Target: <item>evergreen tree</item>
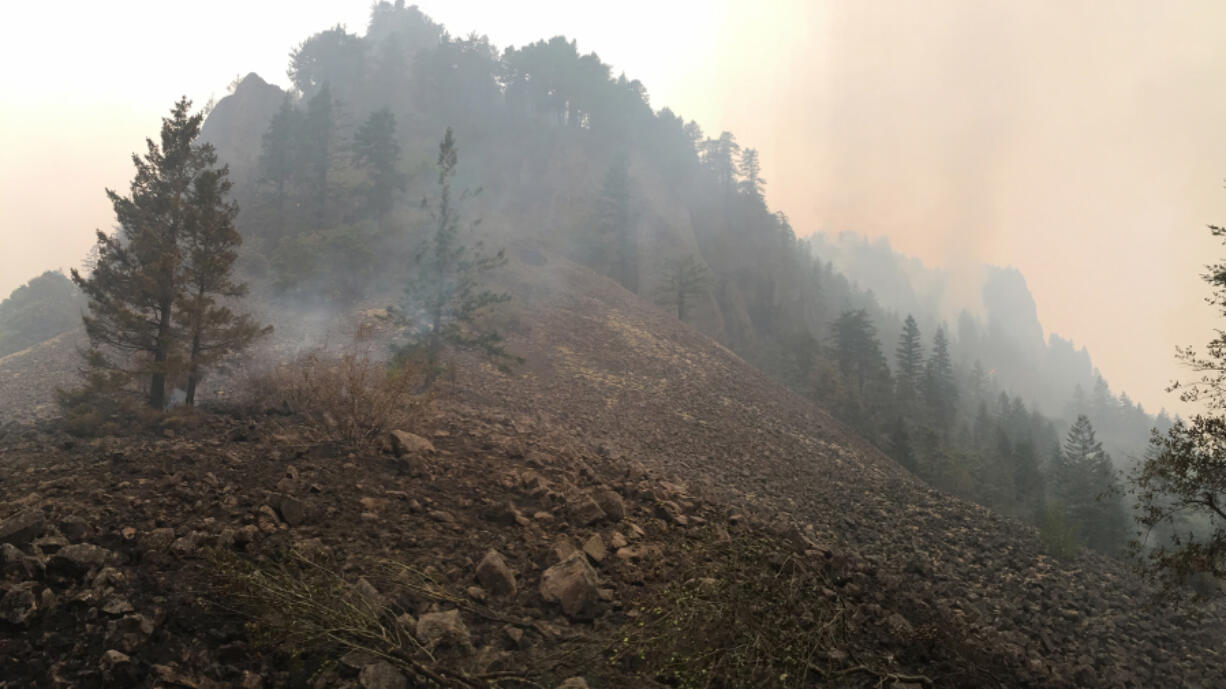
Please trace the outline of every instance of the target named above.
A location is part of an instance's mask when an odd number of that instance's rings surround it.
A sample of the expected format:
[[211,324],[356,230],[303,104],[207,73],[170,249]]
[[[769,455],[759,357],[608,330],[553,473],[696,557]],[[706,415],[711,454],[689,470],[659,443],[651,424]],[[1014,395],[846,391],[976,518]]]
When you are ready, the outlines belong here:
[[598,237],[598,257],[594,257],[596,265],[608,265],[607,273],[629,290],[637,292],[639,285],[637,245],[630,194],[630,182],[627,162],[624,157],[618,157],[606,172],[602,182],[596,210],[596,226]]
[[896,351],[897,372],[896,376],[897,394],[901,405],[906,409],[917,399],[923,372],[923,356],[920,332],[914,318],[909,313],[904,323]]
[[382,218],[392,209],[396,195],[403,192],[407,183],[407,177],[398,169],[400,150],[396,135],[396,120],[390,109],[385,108],[372,113],[354,135],[353,154],[356,165],[365,171],[369,180],[365,195],[368,208],[377,217]]
[[1094,549],[1107,553],[1117,552],[1125,538],[1125,518],[1118,494],[1118,485],[1111,459],[1103,449],[1088,418],[1082,414],[1069,430],[1061,453],[1057,457],[1053,473],[1055,495],[1084,544]]
[[273,206],[275,215],[274,228],[270,238],[270,244],[274,245],[284,232],[286,224],[286,203],[288,195],[288,186],[293,178],[296,165],[295,154],[296,141],[295,137],[299,123],[299,114],[287,96],[262,137],[262,148],[259,163],[260,182],[273,185]]
[[217,157],[212,147],[205,144],[198,151],[200,169],[193,181],[188,199],[189,213],[181,237],[182,285],[177,301],[176,318],[183,328],[182,340],[187,343],[185,397],[185,405],[194,406],[197,388],[204,375],[230,355],[246,348],[257,338],[272,331],[270,326],[264,329],[248,315],[234,313],[223,300],[240,298],[246,294],[246,285],[233,280],[232,270],[242,238],[233,225],[239,206],[226,198],[231,188],[227,167],[216,167]]
[[707,140],[702,143],[699,152],[704,165],[712,176],[717,186],[725,197],[731,196],[736,187],[737,177],[736,163],[740,148],[731,132],[724,131],[718,139]]
[[837,364],[859,399],[866,402],[877,402],[874,388],[889,377],[888,367],[876,336],[876,329],[865,309],[843,312],[833,325],[834,353]]
[[924,377],[924,398],[940,431],[945,434],[951,428],[957,406],[958,393],[954,378],[948,342],[943,328],[938,327],[933,339],[932,350],[925,366]]
[[329,86],[325,84],[307,103],[301,134],[298,140],[300,145],[299,172],[303,178],[306,196],[310,201],[316,230],[327,227],[329,220],[330,175],[336,154],[337,120],[337,106]]
[[229,188],[226,169],[215,167],[217,160],[211,145],[196,143],[203,116],[189,114],[190,102],[185,98],[176,103],[169,118],[163,119],[160,144],[148,140],[145,157],[133,156],[136,172],[127,197],[107,189],[121,229],[114,235],[97,232],[96,256],[87,277],[74,269],[71,277],[89,299],[89,312],[83,318],[92,348],[87,360],[91,369],[117,371],[117,382],[148,378],[146,403],[160,410],[168,403],[167,384],[183,374],[195,383],[219,356],[236,351],[250,341],[251,322],[215,304],[215,296],[238,296],[242,290],[228,279],[239,237],[231,225],[237,208],[223,199]]
[[766,182],[761,176],[761,165],[758,150],[751,148],[746,148],[741,153],[740,161],[741,185],[742,192],[758,206],[765,208],[764,187]]
[[480,241],[472,246],[465,245],[461,234],[461,205],[472,195],[467,189],[453,198],[452,183],[458,162],[458,152],[451,128],[447,128],[439,147],[438,164],[438,193],[430,207],[434,229],[418,256],[416,277],[406,288],[406,298],[403,308],[391,310],[397,322],[408,330],[409,342],[398,352],[402,358],[421,354],[428,368],[428,382],[433,382],[441,371],[441,358],[444,347],[484,353],[502,367],[519,359],[507,351],[501,334],[483,325],[479,320],[490,308],[510,300],[509,294],[493,292],[481,286],[486,273],[506,264],[506,256],[501,250],[492,256],[484,255]]
[[661,301],[676,308],[679,320],[685,321],[689,306],[694,298],[704,293],[709,285],[709,275],[707,267],[692,255],[687,255],[670,262],[665,272],[661,292]]

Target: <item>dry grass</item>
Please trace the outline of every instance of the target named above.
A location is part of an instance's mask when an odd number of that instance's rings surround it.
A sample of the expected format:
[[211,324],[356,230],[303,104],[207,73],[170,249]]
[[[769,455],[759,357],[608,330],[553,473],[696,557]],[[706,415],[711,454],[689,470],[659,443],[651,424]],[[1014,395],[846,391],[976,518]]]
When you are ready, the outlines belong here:
[[314,350],[276,364],[249,371],[242,385],[244,403],[253,407],[295,414],[306,419],[316,428],[325,430],[337,440],[365,447],[376,442],[390,430],[412,427],[430,400],[424,390],[425,366],[411,360],[392,364],[355,344],[342,351]]

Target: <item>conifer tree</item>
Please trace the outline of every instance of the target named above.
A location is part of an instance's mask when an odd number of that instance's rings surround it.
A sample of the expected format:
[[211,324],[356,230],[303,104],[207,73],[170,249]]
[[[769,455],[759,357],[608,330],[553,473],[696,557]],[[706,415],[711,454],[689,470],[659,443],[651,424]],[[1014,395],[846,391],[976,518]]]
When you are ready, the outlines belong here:
[[678,319],[685,321],[689,306],[694,298],[702,294],[709,286],[709,273],[707,267],[692,255],[686,255],[670,262],[665,272],[661,292],[661,301],[676,308]]
[[[509,301],[511,295],[487,290],[481,285],[486,273],[506,264],[506,257],[502,249],[492,256],[484,255],[482,244],[466,245],[461,234],[462,221],[461,205],[474,194],[466,189],[455,198],[452,193],[452,184],[458,162],[458,151],[452,130],[449,126],[440,144],[437,161],[438,175],[438,192],[432,203],[422,202],[430,207],[433,230],[417,257],[417,273],[406,289],[406,298],[403,307],[391,310],[396,321],[408,330],[408,341],[398,354],[403,358],[421,355],[427,366],[427,382],[432,383],[441,371],[441,357],[445,347],[483,353],[503,368],[519,359],[507,350],[502,335],[480,323],[480,319],[490,308]],[[470,230],[479,225],[477,220],[470,225]]]
[[904,323],[896,351],[897,372],[896,376],[897,394],[900,402],[905,408],[917,399],[923,372],[923,352],[920,332],[914,318],[909,313]]
[[234,279],[232,270],[242,238],[233,225],[239,210],[236,203],[225,199],[231,188],[227,167],[217,167],[217,157],[211,146],[200,146],[198,153],[201,169],[193,181],[188,200],[189,213],[181,241],[182,276],[176,311],[176,315],[184,330],[182,339],[187,343],[185,401],[186,406],[194,406],[198,385],[208,370],[214,368],[228,356],[249,346],[257,338],[272,331],[271,326],[261,327],[249,315],[234,313],[224,301],[244,297],[248,288]]
[[336,154],[337,108],[329,86],[326,84],[308,101],[300,135],[298,139],[300,145],[299,172],[302,176],[306,194],[311,203],[316,229],[326,227],[329,219],[330,175]]
[[599,239],[597,251],[601,254],[594,262],[598,265],[607,263],[609,275],[629,290],[638,292],[639,276],[636,240],[630,194],[630,182],[627,162],[624,157],[618,157],[606,172],[602,182],[596,210],[596,227]]
[[1085,545],[1107,553],[1116,552],[1124,542],[1124,514],[1119,500],[1117,480],[1110,457],[1103,449],[1088,418],[1082,414],[1068,431],[1062,452],[1058,456],[1053,472],[1055,495]]
[[925,366],[924,377],[924,398],[931,411],[938,428],[944,433],[951,428],[957,406],[958,391],[954,379],[947,339],[943,328],[939,327],[933,337],[932,350]]
[[286,205],[290,183],[293,178],[296,165],[295,152],[296,141],[295,137],[299,123],[299,114],[287,96],[263,135],[261,155],[259,161],[260,181],[273,186],[274,230],[271,234],[270,243],[274,245],[284,232],[286,224]]
[[741,153],[740,162],[741,188],[748,198],[760,207],[765,208],[764,186],[766,182],[761,176],[761,164],[758,150],[751,148],[746,148]]
[[354,135],[353,152],[355,164],[366,171],[369,181],[365,194],[368,207],[375,216],[381,218],[391,211],[397,195],[403,192],[407,183],[407,178],[398,168],[400,157],[400,150],[396,135],[396,120],[390,109],[384,108],[372,113]]
[[203,116],[189,114],[190,102],[183,97],[163,121],[159,144],[148,139],[145,157],[133,156],[136,172],[127,197],[107,189],[121,229],[114,236],[97,231],[96,253],[88,277],[73,269],[72,278],[89,300],[84,322],[91,346],[87,361],[93,371],[107,370],[118,375],[105,377],[117,383],[148,378],[146,403],[154,409],[163,409],[168,401],[168,383],[186,375],[194,384],[219,357],[242,348],[260,330],[243,317],[237,317],[215,302],[215,297],[240,296],[242,289],[230,280],[229,271],[240,239],[232,227],[236,208],[223,199],[229,188],[226,167],[219,168],[211,145],[196,143]]

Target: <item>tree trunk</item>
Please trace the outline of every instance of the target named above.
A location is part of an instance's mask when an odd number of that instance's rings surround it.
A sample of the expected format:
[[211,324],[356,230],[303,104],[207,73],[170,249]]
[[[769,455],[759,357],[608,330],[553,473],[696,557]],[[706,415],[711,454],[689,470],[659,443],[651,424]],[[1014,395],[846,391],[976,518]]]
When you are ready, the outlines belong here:
[[161,311],[155,348],[154,359],[155,366],[152,376],[150,393],[148,403],[151,408],[162,410],[166,405],[166,392],[165,388],[167,373],[164,368],[168,357],[171,320],[171,304],[164,301],[161,305]]

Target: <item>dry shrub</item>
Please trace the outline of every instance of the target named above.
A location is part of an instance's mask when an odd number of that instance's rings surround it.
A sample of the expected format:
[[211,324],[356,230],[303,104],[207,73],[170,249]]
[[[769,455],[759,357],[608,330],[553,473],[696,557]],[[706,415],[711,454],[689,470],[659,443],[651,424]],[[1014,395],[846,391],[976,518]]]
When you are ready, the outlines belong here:
[[248,375],[244,385],[247,403],[265,409],[274,409],[303,417],[317,428],[326,430],[337,440],[362,446],[374,443],[391,429],[411,427],[429,401],[424,391],[425,367],[419,362],[411,360],[389,363],[354,345],[339,353],[324,349],[314,350]]

